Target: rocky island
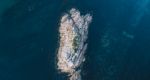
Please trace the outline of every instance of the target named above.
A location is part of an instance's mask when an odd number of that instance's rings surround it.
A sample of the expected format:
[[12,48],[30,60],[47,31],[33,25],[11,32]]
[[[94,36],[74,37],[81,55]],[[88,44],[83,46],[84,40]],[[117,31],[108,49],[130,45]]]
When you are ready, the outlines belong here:
[[80,14],[79,10],[77,10],[74,8],[72,8],[72,9],[63,15],[60,22],[59,32],[60,34],[59,47],[57,57],[58,61],[57,62],[58,70],[60,70],[62,72],[69,73],[67,74],[71,77],[68,79],[73,80],[81,80],[80,72],[82,70],[77,68],[82,64],[85,59],[84,54],[86,50],[87,46],[86,39],[87,41],[88,32],[88,28],[90,21],[91,23],[92,17],[90,14],[82,15]]

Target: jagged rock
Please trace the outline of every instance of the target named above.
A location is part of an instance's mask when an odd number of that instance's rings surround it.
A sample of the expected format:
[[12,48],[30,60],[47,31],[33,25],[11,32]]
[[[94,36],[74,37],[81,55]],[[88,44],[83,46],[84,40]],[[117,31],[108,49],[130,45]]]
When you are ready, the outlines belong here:
[[70,10],[68,14],[67,13],[63,16],[62,17],[59,30],[60,34],[60,45],[58,51],[58,56],[57,54],[58,60],[58,64],[57,62],[58,69],[62,72],[70,73],[68,74],[71,75],[70,80],[81,80],[80,73],[81,72],[76,71],[76,67],[77,69],[82,63],[85,59],[84,54],[87,47],[87,43],[85,43],[85,42],[87,38],[88,32],[88,28],[90,21],[91,23],[92,18],[90,14],[86,14],[85,16],[80,15],[80,12],[74,8]]

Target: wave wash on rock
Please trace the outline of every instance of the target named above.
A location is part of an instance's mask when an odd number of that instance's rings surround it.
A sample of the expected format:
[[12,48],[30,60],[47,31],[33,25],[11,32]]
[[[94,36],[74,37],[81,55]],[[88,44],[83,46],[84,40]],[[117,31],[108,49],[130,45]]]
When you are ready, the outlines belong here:
[[81,64],[82,64],[85,59],[84,54],[86,50],[87,46],[86,39],[87,41],[88,32],[88,28],[90,21],[91,23],[92,17],[90,14],[82,15],[79,14],[81,13],[77,10],[73,8],[69,11],[69,12],[64,14],[61,19],[59,31],[60,35],[60,42],[57,56],[58,62],[57,64],[58,68],[61,72],[68,73],[68,75],[71,77],[68,79],[73,80],[81,80],[80,71],[82,70],[79,68]]

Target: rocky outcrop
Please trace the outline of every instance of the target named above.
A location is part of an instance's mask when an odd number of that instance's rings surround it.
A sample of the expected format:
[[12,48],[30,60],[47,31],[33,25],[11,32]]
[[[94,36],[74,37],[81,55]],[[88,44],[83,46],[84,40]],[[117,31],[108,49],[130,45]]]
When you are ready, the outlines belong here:
[[66,13],[62,16],[59,30],[60,34],[60,43],[57,56],[58,57],[58,61],[57,65],[59,70],[62,72],[68,73],[70,76],[70,80],[81,80],[80,71],[80,69],[77,70],[81,64],[82,64],[85,59],[84,54],[86,50],[87,46],[86,39],[87,41],[88,29],[89,23],[91,22],[92,18],[90,14],[82,15],[79,14],[81,13],[77,10],[73,8],[67,13]]

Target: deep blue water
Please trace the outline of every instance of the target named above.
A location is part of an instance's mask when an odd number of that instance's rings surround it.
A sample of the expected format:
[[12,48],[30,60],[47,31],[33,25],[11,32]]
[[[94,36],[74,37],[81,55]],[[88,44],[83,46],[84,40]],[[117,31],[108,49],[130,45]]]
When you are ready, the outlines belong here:
[[93,14],[93,20],[89,28],[88,44],[88,48],[86,54],[86,60],[82,67],[82,76],[83,80],[150,80],[150,35],[150,0],[1,0],[0,3],[0,80],[66,80],[67,76],[57,71],[56,66],[56,57],[58,46],[58,33],[59,21],[63,13],[73,7],[74,7],[80,10],[82,14],[89,13]]

